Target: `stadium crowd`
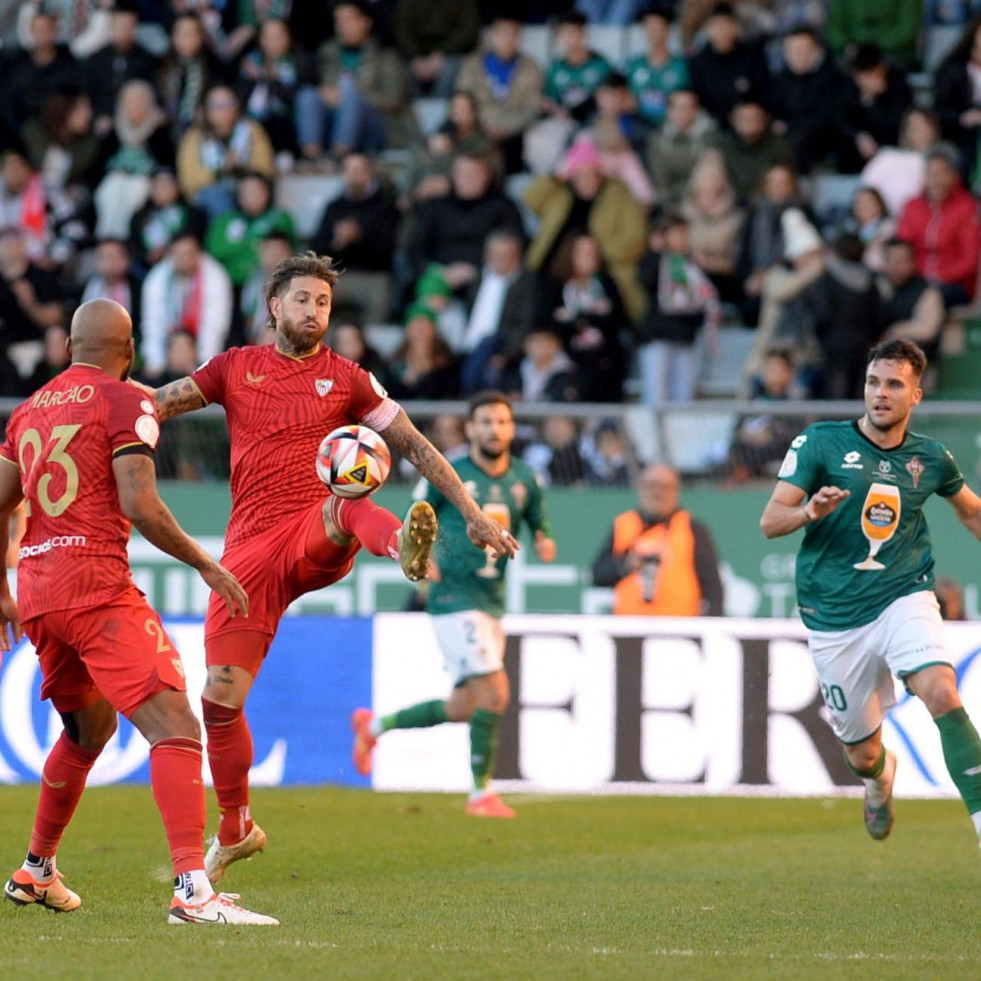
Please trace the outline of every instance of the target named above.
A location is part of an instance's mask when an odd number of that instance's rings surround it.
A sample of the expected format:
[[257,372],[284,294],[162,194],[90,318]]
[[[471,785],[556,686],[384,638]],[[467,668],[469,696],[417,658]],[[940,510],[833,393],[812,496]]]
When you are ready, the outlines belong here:
[[[338,350],[371,368],[398,399],[454,399],[494,386],[526,402],[680,402],[698,396],[702,360],[716,355],[719,325],[738,326],[752,341],[744,365],[729,365],[742,395],[764,399],[859,397],[867,348],[884,337],[910,337],[936,358],[947,325],[976,299],[981,241],[976,194],[981,187],[981,3],[914,0],[758,0],[728,4],[693,0],[581,0],[570,10],[544,0],[510,6],[469,0],[336,0],[331,6],[301,0],[46,0],[12,6],[1,23],[4,96],[0,119],[0,396],[24,397],[66,366],[66,319],[78,301],[109,296],[130,310],[137,330],[140,378],[157,385],[232,345],[269,341],[261,285],[282,258],[308,246],[339,260],[331,340]],[[616,434],[598,428],[584,452],[576,431],[556,415],[539,454],[546,472],[563,453],[588,483],[623,483]],[[760,426],[762,414],[740,420],[733,442],[734,465],[751,474],[781,456],[788,425]],[[311,222],[308,202],[280,208],[282,183],[306,176],[336,183],[337,193]],[[950,48],[924,72],[925,41],[940,27],[952,35]],[[383,355],[371,347],[376,324],[400,324],[398,343]],[[820,189],[843,174],[851,196],[829,200]],[[617,39],[618,59],[591,44],[599,37]]]

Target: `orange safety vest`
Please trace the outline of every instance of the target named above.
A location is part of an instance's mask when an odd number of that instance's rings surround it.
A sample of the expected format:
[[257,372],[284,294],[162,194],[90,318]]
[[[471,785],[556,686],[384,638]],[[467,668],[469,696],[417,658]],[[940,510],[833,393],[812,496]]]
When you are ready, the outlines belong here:
[[695,616],[700,615],[702,595],[695,569],[695,543],[689,513],[680,509],[667,521],[646,529],[638,511],[625,512],[615,519],[613,533],[613,555],[620,556],[632,549],[651,556],[654,561],[622,579],[615,587],[613,613],[623,615]]

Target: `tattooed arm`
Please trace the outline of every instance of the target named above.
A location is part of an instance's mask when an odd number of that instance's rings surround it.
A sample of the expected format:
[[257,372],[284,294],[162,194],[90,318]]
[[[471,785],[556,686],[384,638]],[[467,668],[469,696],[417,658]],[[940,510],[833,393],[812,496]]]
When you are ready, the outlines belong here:
[[232,617],[239,611],[248,616],[248,597],[236,578],[216,561],[193,539],[185,533],[158,494],[154,462],[151,456],[143,453],[128,453],[114,457],[112,464],[121,508],[124,515],[140,532],[154,546],[197,570],[204,580],[225,602]]
[[403,409],[399,410],[393,422],[383,430],[385,440],[396,450],[413,464],[422,476],[439,489],[460,512],[466,521],[468,537],[478,547],[490,546],[498,556],[506,554],[513,557],[519,546],[514,536],[504,532],[499,524],[486,516],[467,491],[456,472],[428,439],[417,430]]
[[152,391],[156,404],[158,416],[161,422],[178,415],[204,407],[206,402],[196,384],[189,377],[185,377]]

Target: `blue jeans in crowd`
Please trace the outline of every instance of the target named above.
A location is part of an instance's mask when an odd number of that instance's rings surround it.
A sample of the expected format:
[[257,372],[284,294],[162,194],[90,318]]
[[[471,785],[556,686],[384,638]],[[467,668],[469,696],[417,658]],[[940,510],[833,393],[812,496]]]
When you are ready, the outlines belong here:
[[342,99],[337,107],[324,106],[316,87],[304,87],[298,91],[295,104],[297,136],[301,149],[313,145],[328,149],[339,145],[361,152],[376,153],[385,148],[385,127],[381,114],[365,100],[350,77],[342,77],[339,83]]

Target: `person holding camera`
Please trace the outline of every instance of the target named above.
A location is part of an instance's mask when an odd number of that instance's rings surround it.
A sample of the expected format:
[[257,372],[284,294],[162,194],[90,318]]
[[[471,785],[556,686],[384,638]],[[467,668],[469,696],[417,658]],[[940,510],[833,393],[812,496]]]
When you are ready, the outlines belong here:
[[617,515],[610,535],[595,559],[592,568],[594,585],[614,588],[613,613],[619,615],[685,616],[723,616],[723,590],[715,545],[707,528],[680,507],[681,480],[676,470],[664,464],[651,464],[641,474],[638,485],[638,508]]

